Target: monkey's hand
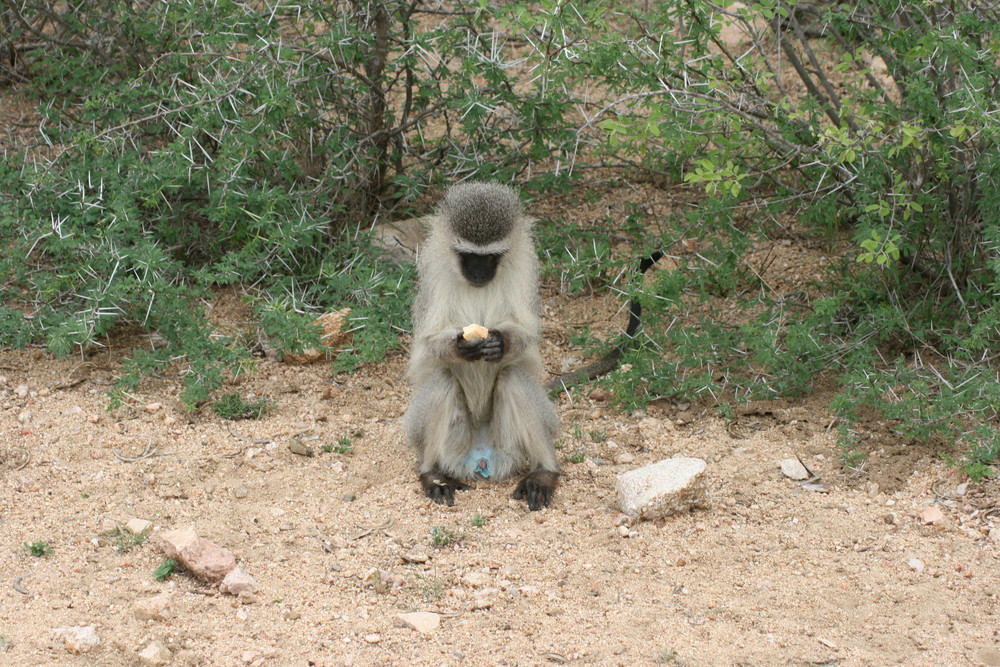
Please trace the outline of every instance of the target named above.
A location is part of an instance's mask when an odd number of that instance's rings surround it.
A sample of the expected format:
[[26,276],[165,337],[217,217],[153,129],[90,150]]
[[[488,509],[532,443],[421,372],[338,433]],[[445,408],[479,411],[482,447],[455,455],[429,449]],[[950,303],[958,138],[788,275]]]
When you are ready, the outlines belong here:
[[488,362],[496,362],[503,358],[505,350],[505,346],[503,336],[497,330],[491,330],[487,338],[482,341],[482,359]]
[[467,361],[473,361],[484,360],[490,362],[496,362],[503,358],[505,350],[503,335],[492,329],[487,337],[470,341],[465,339],[460,331],[456,338],[456,346],[459,357]]
[[458,356],[462,359],[468,361],[477,361],[483,358],[483,349],[484,345],[489,338],[477,338],[471,341],[465,339],[461,330],[459,330],[455,340]]

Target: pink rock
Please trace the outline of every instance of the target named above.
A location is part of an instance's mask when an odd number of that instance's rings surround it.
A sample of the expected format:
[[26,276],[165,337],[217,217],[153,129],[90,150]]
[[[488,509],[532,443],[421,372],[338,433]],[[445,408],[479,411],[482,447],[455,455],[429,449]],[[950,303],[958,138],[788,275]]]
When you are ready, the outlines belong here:
[[225,594],[230,594],[236,596],[252,595],[258,591],[259,587],[254,579],[240,568],[236,567],[227,574],[220,585],[220,591]]
[[161,545],[167,557],[175,559],[186,569],[199,579],[212,582],[219,582],[236,567],[235,555],[230,551],[204,538],[199,537],[193,525],[187,527],[164,532],[160,536]]

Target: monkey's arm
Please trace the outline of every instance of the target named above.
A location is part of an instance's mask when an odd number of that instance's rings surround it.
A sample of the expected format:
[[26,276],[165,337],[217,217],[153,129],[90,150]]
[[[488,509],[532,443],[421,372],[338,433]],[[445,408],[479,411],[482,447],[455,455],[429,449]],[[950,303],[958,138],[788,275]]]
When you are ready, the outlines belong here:
[[[457,328],[445,328],[437,332],[420,336],[415,342],[415,351],[419,350],[420,354],[430,360],[449,362],[456,362],[467,358],[459,348],[459,343],[462,339],[462,329]],[[481,343],[482,340],[476,342]]]

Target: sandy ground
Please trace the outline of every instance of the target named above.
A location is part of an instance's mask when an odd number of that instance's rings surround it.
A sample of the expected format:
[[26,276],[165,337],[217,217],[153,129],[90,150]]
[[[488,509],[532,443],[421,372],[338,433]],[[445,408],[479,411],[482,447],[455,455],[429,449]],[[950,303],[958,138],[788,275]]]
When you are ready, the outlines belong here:
[[[997,482],[960,488],[964,477],[928,452],[894,443],[889,432],[860,475],[842,471],[824,399],[747,405],[732,425],[699,407],[667,405],[643,414],[622,415],[584,391],[560,402],[563,453],[586,451],[585,462],[564,462],[564,479],[552,507],[532,514],[511,497],[513,483],[486,483],[461,494],[453,509],[423,499],[398,422],[407,397],[403,354],[349,375],[334,376],[326,365],[294,367],[266,360],[232,391],[273,398],[277,409],[259,421],[224,422],[207,409],[191,414],[180,406],[176,376],[149,380],[131,405],[108,412],[106,393],[117,369],[116,349],[62,362],[30,349],[0,354],[0,662],[12,665],[156,665],[139,654],[157,641],[170,652],[160,657],[175,665],[533,665],[555,664],[804,665],[1000,665],[1000,521]],[[707,460],[713,500],[711,509],[621,528],[615,492],[616,474],[678,454]],[[181,571],[161,583],[152,574],[164,559],[157,534],[193,523],[200,535],[234,551],[241,567],[261,585],[253,600],[235,599]],[[781,474],[778,461],[797,455],[829,488],[809,491]],[[123,552],[111,532],[134,516],[153,522],[150,539]],[[92,625],[101,643],[84,654],[72,654],[54,628]],[[169,599],[167,620],[137,620],[133,604],[166,591]],[[563,316],[573,308],[614,308],[613,300],[547,298],[546,313]],[[440,627],[425,635],[402,625],[396,616],[413,610],[440,614]],[[32,557],[23,544],[47,541],[51,554]],[[548,342],[544,352],[550,363],[571,353]],[[292,438],[315,450],[312,458],[290,452]],[[942,517],[925,524],[924,510],[939,507]],[[546,317],[546,331],[563,325]],[[349,438],[351,452],[334,451]]]

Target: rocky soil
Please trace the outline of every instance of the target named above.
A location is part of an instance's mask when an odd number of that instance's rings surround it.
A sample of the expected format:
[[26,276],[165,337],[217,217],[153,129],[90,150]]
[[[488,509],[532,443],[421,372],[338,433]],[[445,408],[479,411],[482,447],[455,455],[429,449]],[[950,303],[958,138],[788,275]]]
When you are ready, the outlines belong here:
[[[973,486],[929,451],[899,443],[887,429],[863,471],[843,471],[823,395],[802,402],[753,403],[730,424],[698,406],[663,404],[635,414],[617,413],[600,391],[560,399],[563,452],[586,452],[583,462],[564,462],[564,480],[552,507],[532,514],[511,497],[513,483],[485,483],[459,495],[455,508],[436,506],[423,497],[398,422],[407,398],[403,353],[349,375],[333,375],[325,364],[296,367],[265,359],[231,391],[272,398],[277,408],[260,420],[225,422],[207,408],[191,414],[178,403],[178,376],[152,378],[125,407],[108,412],[107,392],[125,350],[113,347],[61,362],[36,349],[0,353],[0,665],[544,665],[548,664],[811,665],[1000,665],[1000,487],[995,481]],[[655,522],[630,522],[618,511],[615,487],[619,473],[680,454],[706,460],[710,506]],[[192,527],[199,537],[230,553],[252,585],[234,589],[182,568],[160,582],[153,575],[166,558],[163,534]],[[618,305],[611,298],[566,299],[548,289],[545,300],[546,357],[554,372],[573,352],[560,334],[570,321],[612,322]],[[794,481],[788,460],[797,458],[821,480]],[[133,518],[152,522],[143,538],[133,539],[127,525]],[[24,546],[41,542],[51,552],[37,557]]]

